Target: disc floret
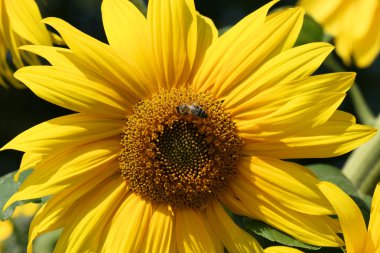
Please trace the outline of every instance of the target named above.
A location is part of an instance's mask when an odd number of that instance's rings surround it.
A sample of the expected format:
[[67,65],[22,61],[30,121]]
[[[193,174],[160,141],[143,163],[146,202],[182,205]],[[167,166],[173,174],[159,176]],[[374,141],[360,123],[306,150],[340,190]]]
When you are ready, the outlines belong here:
[[[123,131],[121,142],[122,150],[120,157],[120,166],[123,178],[127,181],[132,190],[143,197],[157,203],[167,203],[174,207],[191,207],[200,208],[206,206],[208,202],[217,197],[219,193],[225,189],[236,171],[236,165],[241,142],[234,124],[229,115],[223,108],[222,102],[208,93],[196,93],[190,89],[174,89],[170,91],[161,91],[150,99],[142,101],[135,106],[133,114],[127,118]],[[178,110],[179,106],[193,106],[201,109],[203,114],[191,113],[182,113]]]

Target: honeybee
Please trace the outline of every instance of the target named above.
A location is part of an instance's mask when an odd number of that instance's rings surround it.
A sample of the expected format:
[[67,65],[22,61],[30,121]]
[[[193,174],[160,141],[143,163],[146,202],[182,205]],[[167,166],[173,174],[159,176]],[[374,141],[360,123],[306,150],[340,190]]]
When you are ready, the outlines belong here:
[[191,104],[182,104],[176,107],[178,113],[179,113],[183,115],[192,115],[201,118],[207,118],[208,116],[207,112],[200,106],[199,105]]

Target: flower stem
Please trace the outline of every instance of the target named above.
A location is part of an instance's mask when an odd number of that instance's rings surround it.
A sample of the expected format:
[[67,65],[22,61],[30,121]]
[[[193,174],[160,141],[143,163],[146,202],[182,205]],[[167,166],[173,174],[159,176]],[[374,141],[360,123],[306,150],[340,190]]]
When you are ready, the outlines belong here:
[[365,124],[369,125],[373,125],[375,120],[374,114],[373,113],[366,102],[358,86],[357,86],[355,82],[349,91],[356,111],[357,111],[359,119]]
[[[342,172],[345,176],[349,178],[358,189],[364,193],[368,194],[372,191],[376,184],[380,179],[380,133],[377,133],[371,140],[366,143],[355,150],[350,156],[343,167]],[[380,130],[380,113],[375,122],[374,127]]]
[[[374,115],[363,96],[361,91],[356,83],[354,83],[349,92],[349,93],[351,97],[356,111],[361,122],[368,125],[373,125],[375,120],[375,116]],[[330,55],[326,60],[324,63],[326,67],[336,72],[342,72],[346,71],[338,62],[335,58],[334,56]]]
[[365,193],[365,194],[369,194],[372,193],[375,188],[376,184],[378,183],[380,179],[379,174],[380,176],[380,159],[378,159],[376,163],[368,175],[364,180],[360,186],[359,189],[359,191]]

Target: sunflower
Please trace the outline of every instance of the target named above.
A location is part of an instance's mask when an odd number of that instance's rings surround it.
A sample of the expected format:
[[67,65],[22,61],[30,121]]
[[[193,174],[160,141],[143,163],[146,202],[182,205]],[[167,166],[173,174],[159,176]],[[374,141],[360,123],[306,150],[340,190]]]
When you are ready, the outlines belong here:
[[380,184],[378,184],[375,190],[372,201],[369,224],[367,230],[365,222],[360,210],[353,200],[334,184],[327,182],[321,182],[317,185],[325,195],[336,211],[341,224],[346,246],[347,253],[360,253],[364,252],[369,253],[376,253],[380,252]]
[[335,37],[335,42],[338,54],[343,60],[346,65],[350,65],[352,57],[357,66],[362,68],[369,67],[376,58],[380,50],[380,1],[376,0],[348,0],[344,1],[338,0],[325,1],[315,0],[300,0],[298,4],[304,7],[307,13],[321,23],[328,33]]
[[41,22],[42,20],[38,7],[34,0],[0,0],[0,13],[1,17],[0,28],[0,67],[1,71],[0,78],[0,85],[7,88],[9,84],[19,88],[25,87],[17,81],[13,76],[14,70],[27,65],[36,65],[41,64],[40,60],[33,54],[26,52],[20,52],[17,47],[28,44],[45,45],[52,45],[53,39],[59,41],[58,37],[48,32],[46,26]]
[[249,15],[220,37],[211,20],[197,13],[192,0],[150,0],[146,19],[130,1],[106,0],[102,2],[102,17],[109,44],[103,43],[81,32],[60,19],[48,18],[44,21],[58,31],[69,47],[27,46],[22,48],[45,58],[52,66],[30,66],[21,69],[14,75],[40,97],[50,102],[77,112],[44,122],[22,133],[2,148],[25,152],[19,173],[32,166],[34,170],[6,206],[18,200],[52,196],[36,215],[31,225],[29,251],[33,240],[44,232],[64,228],[56,247],[56,252],[221,252],[226,248],[231,252],[263,252],[254,238],[234,223],[226,210],[265,222],[306,243],[323,246],[338,246],[343,243],[336,234],[340,229],[338,222],[330,217],[335,211],[317,187],[318,179],[304,167],[281,159],[337,156],[353,149],[370,138],[376,130],[356,123],[352,115],[336,110],[354,80],[355,73],[339,73],[310,76],[334,48],[326,43],[314,43],[293,48],[302,25],[304,11],[300,8],[287,9],[268,16],[267,11],[278,1],[273,1]]

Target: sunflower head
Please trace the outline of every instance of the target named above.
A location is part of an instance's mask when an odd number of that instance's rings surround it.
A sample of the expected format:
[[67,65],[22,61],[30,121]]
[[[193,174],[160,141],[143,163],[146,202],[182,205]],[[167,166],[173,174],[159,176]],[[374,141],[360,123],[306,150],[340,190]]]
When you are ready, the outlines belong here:
[[192,89],[181,89],[163,90],[159,92],[150,99],[141,101],[135,106],[133,115],[128,117],[124,127],[121,141],[122,149],[120,160],[120,166],[123,177],[135,192],[156,203],[166,203],[176,207],[192,207],[197,208],[206,206],[210,200],[215,199],[220,192],[226,188],[230,180],[235,173],[240,147],[242,143],[234,123],[223,107],[222,101],[218,100],[209,93],[197,93]]

